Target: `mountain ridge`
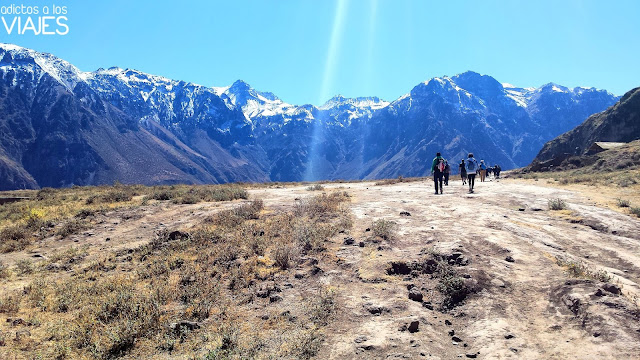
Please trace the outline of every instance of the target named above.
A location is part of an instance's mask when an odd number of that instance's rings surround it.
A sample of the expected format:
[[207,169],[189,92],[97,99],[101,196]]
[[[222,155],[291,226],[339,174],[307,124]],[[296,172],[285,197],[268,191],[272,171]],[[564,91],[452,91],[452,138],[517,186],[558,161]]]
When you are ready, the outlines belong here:
[[[490,76],[469,71],[452,77],[437,77],[418,84],[406,94],[390,102],[374,97],[348,98],[336,95],[320,106],[287,104],[271,92],[258,91],[241,79],[226,87],[210,87],[117,67],[86,72],[55,56],[12,45],[0,44],[0,127],[6,129],[0,142],[0,174],[4,180],[1,189],[25,187],[101,184],[114,181],[154,183],[215,183],[235,181],[283,181],[417,176],[429,174],[425,162],[437,151],[445,149],[453,160],[480,148],[489,162],[500,162],[503,168],[521,166],[531,161],[544,142],[573,127],[586,117],[611,105],[617,98],[604,90],[555,87],[531,89],[506,87]],[[153,159],[151,167],[143,158]]]
[[617,103],[602,112],[594,114],[575,128],[562,134],[546,143],[533,161],[530,167],[539,169],[544,162],[555,162],[558,166],[566,157],[583,155],[594,142],[628,142],[640,139],[640,86],[624,94]]

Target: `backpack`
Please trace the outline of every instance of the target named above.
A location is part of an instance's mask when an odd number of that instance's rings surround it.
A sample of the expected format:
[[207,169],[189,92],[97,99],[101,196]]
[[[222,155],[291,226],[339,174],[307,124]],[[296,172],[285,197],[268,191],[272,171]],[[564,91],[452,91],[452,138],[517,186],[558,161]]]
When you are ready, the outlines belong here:
[[468,172],[475,172],[476,168],[476,166],[475,161],[469,160],[466,163],[466,168]]
[[439,159],[437,165],[436,165],[439,172],[444,172],[445,167],[444,160],[445,159]]

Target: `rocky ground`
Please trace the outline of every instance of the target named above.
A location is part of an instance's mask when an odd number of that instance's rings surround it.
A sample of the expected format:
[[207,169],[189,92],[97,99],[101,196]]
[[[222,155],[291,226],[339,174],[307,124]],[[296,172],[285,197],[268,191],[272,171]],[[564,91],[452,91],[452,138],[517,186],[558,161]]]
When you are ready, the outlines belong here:
[[[324,192],[345,191],[351,196],[352,228],[327,241],[325,254],[303,258],[297,267],[277,276],[259,290],[272,289],[264,303],[257,302],[246,309],[256,312],[256,319],[269,319],[272,313],[295,307],[299,300],[314,295],[317,289],[331,289],[336,296],[336,310],[323,332],[325,339],[317,353],[319,359],[346,359],[420,358],[443,359],[466,358],[502,359],[507,358],[542,359],[634,359],[640,354],[640,223],[637,218],[598,205],[585,194],[520,180],[494,180],[476,184],[476,192],[470,195],[460,181],[452,181],[443,195],[433,195],[433,183],[421,181],[382,185],[367,182],[324,185]],[[48,239],[24,252],[2,254],[0,261],[8,264],[28,257],[36,260],[70,244],[82,243],[90,254],[134,246],[151,238],[157,230],[189,227],[221,209],[231,207],[232,203],[204,203],[185,205],[163,203],[102,214],[95,227],[62,241]],[[302,186],[250,189],[250,197],[263,199],[266,213],[290,209],[300,200],[319,193]],[[388,239],[373,236],[375,222],[383,219],[391,222]],[[566,210],[549,211],[548,199],[562,199],[566,205]]]
[[[640,271],[640,224],[636,218],[600,207],[580,194],[513,180],[478,183],[474,194],[469,194],[459,181],[452,181],[443,195],[433,195],[432,183],[416,182],[379,186],[369,183],[335,185],[353,194],[352,202],[355,224],[351,234],[354,244],[334,243],[336,263],[326,265],[320,280],[337,288],[341,303],[338,319],[331,325],[330,334],[320,354],[319,358],[432,358],[436,359],[467,358],[523,358],[534,359],[635,358],[640,351],[640,312],[638,306]],[[418,262],[433,251],[461,261],[452,262],[473,291],[461,304],[449,311],[439,310],[438,293],[429,274],[388,275],[387,269],[392,262]],[[398,224],[396,238],[388,244],[370,244],[367,230],[375,219],[392,220]],[[266,206],[285,206],[304,194],[304,189],[256,190],[253,195],[264,199]],[[568,264],[580,264],[591,272],[606,271],[611,277],[607,284],[587,276],[576,278],[567,273]],[[548,199],[559,198],[565,201],[569,210],[548,211]],[[418,322],[417,332],[403,330],[414,321]],[[420,301],[410,300],[412,291],[423,295]]]

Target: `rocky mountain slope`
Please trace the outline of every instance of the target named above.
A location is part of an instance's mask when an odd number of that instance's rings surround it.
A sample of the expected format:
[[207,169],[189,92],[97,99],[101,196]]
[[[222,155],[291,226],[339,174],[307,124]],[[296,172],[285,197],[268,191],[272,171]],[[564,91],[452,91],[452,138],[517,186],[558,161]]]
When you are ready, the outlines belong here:
[[584,122],[574,129],[565,133],[546,143],[533,162],[538,163],[558,158],[563,158],[569,155],[582,155],[595,142],[599,141],[610,142],[629,142],[640,138],[640,88],[635,88],[624,95],[619,102],[605,111],[591,116]]
[[288,104],[271,93],[258,91],[240,80],[228,87],[211,88],[116,67],[86,73],[55,56],[7,44],[0,45],[0,190],[10,189],[99,184],[115,182],[152,184],[189,183],[219,183],[235,181],[280,181],[370,178],[425,175],[431,158],[436,151],[442,151],[446,157],[457,161],[470,151],[492,163],[499,163],[505,169],[528,164],[544,142],[574,127],[590,115],[605,109],[618,99],[604,90],[580,88],[570,89],[554,84],[524,89],[500,83],[491,77],[468,72],[452,77],[435,78],[417,85],[411,92],[390,103],[375,97],[363,98],[334,97],[321,106]]

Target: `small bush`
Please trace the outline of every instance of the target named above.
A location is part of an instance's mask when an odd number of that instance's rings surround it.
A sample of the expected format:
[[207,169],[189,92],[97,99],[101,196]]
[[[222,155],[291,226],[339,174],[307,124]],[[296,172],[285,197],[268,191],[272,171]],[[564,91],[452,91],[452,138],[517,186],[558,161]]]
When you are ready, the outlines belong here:
[[298,216],[306,216],[313,218],[329,214],[338,210],[340,203],[348,200],[349,196],[347,192],[335,192],[330,194],[324,194],[317,196],[300,200],[294,207],[294,214]]
[[603,282],[607,282],[611,281],[611,277],[606,271],[602,270],[595,271],[591,269],[584,263],[580,261],[576,261],[561,257],[556,257],[556,264],[564,268],[567,272],[569,276],[577,278],[582,278],[600,281]]
[[637,183],[638,182],[633,179],[628,178],[625,178],[618,180],[617,183],[620,187],[628,187],[637,184]]
[[42,310],[46,309],[45,303],[47,295],[48,283],[44,278],[37,278],[27,286],[24,289],[24,294],[26,294],[29,304],[33,307]]
[[34,268],[33,264],[30,260],[26,259],[25,259],[17,261],[16,264],[16,273],[21,276],[24,275],[32,274],[34,272]]
[[310,191],[321,191],[325,189],[321,184],[317,184],[307,187],[307,190]]
[[309,317],[316,325],[323,326],[327,325],[331,316],[334,314],[336,307],[336,294],[334,289],[319,289],[317,296],[313,297],[308,309]]
[[92,195],[86,200],[86,204],[108,203],[125,202],[131,200],[135,194],[131,189],[125,188],[121,188],[117,187],[111,190],[110,190],[103,194]]
[[470,292],[469,288],[465,284],[464,279],[452,271],[444,273],[439,275],[439,282],[437,286],[438,291],[443,295],[443,308],[450,309],[462,302]]
[[395,222],[383,219],[380,219],[373,222],[371,226],[372,235],[383,239],[389,241],[393,240],[395,238],[395,234],[397,226]]
[[43,220],[45,213],[43,210],[39,209],[30,209],[29,214],[27,217],[26,223],[26,227],[29,229],[34,230],[38,230],[43,227],[45,223]]
[[550,210],[563,210],[567,209],[567,205],[565,201],[559,198],[555,198],[557,199],[552,199],[548,200],[548,206]]
[[630,203],[629,200],[623,199],[617,199],[617,206],[622,208],[626,208],[630,207]]
[[0,298],[0,313],[17,313],[20,308],[20,297],[17,295],[5,295]]
[[86,209],[81,209],[76,213],[75,217],[79,219],[86,219],[86,218],[94,216],[96,213],[96,211],[95,210],[84,208]]
[[200,189],[200,195],[201,199],[205,201],[230,201],[240,199],[248,199],[248,193],[245,189],[238,185],[233,184],[231,185],[219,185],[211,189]]
[[174,203],[179,204],[194,204],[198,203],[202,201],[202,199],[195,194],[191,193],[188,193],[183,196],[174,200]]
[[209,222],[222,227],[231,228],[235,228],[247,220],[254,219],[258,219],[258,216],[264,205],[260,198],[249,203],[240,205],[232,209],[220,211],[206,220]]
[[31,242],[32,235],[28,229],[24,226],[19,225],[15,225],[4,228],[0,232],[0,251],[5,253],[22,250],[26,248]]
[[83,222],[76,219],[73,219],[66,222],[60,227],[56,230],[55,234],[61,238],[65,238],[69,236],[77,233],[86,229],[87,225]]
[[36,200],[41,201],[55,198],[56,195],[59,190],[58,190],[51,188],[45,187],[38,191],[36,195]]
[[314,250],[324,250],[324,241],[333,234],[326,232],[327,228],[318,223],[306,220],[302,220],[294,223],[293,226],[293,239],[294,243],[298,244],[301,250],[305,253]]
[[80,261],[88,255],[87,248],[79,248],[71,246],[63,251],[56,251],[52,253],[49,257],[49,263],[69,264],[76,263]]
[[275,246],[272,256],[274,261],[277,266],[284,270],[292,267],[298,254],[297,248],[294,245],[286,243],[280,243]]
[[315,327],[307,330],[301,330],[297,335],[294,342],[293,347],[293,353],[297,359],[309,359],[313,358],[318,354],[320,350],[324,340],[324,336],[319,329]]
[[9,277],[10,275],[10,271],[6,265],[0,261],[0,279],[4,279]]
[[171,200],[179,195],[178,191],[173,190],[163,189],[161,190],[157,190],[152,193],[152,194],[147,196],[148,198],[161,201]]
[[640,217],[640,207],[631,207],[630,209],[630,213],[638,217]]
[[260,212],[264,207],[263,200],[259,199],[256,199],[247,204],[243,204],[239,206],[234,209],[234,214],[239,217],[246,220],[253,219],[257,219]]

